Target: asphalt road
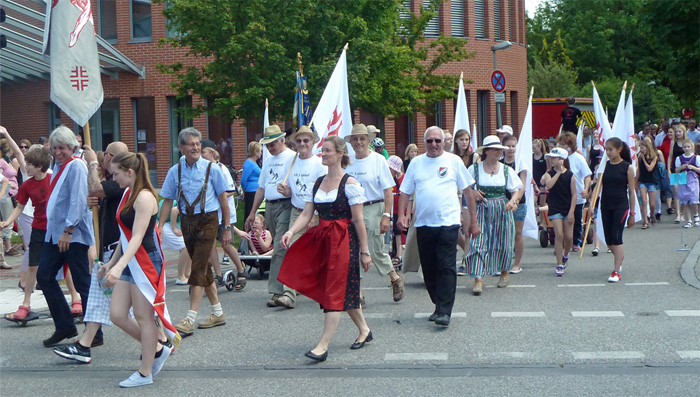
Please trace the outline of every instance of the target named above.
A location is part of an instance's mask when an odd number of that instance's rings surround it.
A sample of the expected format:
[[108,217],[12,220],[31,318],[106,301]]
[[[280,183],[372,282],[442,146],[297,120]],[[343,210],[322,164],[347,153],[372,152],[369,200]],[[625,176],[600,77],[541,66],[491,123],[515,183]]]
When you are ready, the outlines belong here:
[[[400,303],[392,302],[390,283],[372,268],[364,280],[367,319],[375,339],[362,350],[348,350],[358,332],[344,315],[325,363],[313,364],[302,354],[314,346],[322,329],[322,314],[315,303],[302,297],[294,310],[266,308],[267,282],[252,277],[243,292],[218,291],[229,323],[222,327],[198,331],[183,341],[153,384],[130,392],[142,395],[169,393],[180,395],[209,394],[230,392],[243,395],[529,395],[632,396],[653,395],[698,396],[700,388],[700,290],[688,285],[679,273],[690,252],[679,252],[681,230],[664,215],[664,223],[645,231],[635,228],[625,233],[627,251],[620,284],[606,283],[612,267],[612,253],[591,257],[589,248],[582,259],[572,258],[563,278],[555,277],[552,248],[541,249],[537,241],[527,240],[522,274],[512,276],[512,285],[505,289],[494,288],[498,278],[487,277],[483,296],[471,296],[471,280],[460,276],[452,323],[447,329],[437,327],[425,319],[433,309],[418,273],[406,274],[407,297]],[[56,356],[40,342],[54,331],[50,318],[19,327],[3,319],[0,330],[0,392],[4,395],[73,395],[77,393],[107,394],[118,391],[117,383],[138,368],[139,345],[115,327],[105,329],[105,346],[92,349],[93,363],[81,366]],[[13,311],[21,300],[12,271],[0,274],[0,310]],[[188,303],[187,287],[175,286],[172,280],[168,284],[167,305],[175,323],[185,314]],[[700,237],[700,228],[682,230],[685,243],[692,249]],[[210,308],[201,306],[198,321],[204,320]],[[695,273],[700,269],[695,251]],[[176,269],[167,267],[169,277]]]

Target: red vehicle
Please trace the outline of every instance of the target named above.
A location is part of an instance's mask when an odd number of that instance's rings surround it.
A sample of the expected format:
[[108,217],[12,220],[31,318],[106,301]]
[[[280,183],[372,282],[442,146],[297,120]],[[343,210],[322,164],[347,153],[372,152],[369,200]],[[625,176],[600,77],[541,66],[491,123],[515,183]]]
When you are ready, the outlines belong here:
[[[541,138],[546,139],[558,137],[561,125],[561,111],[567,107],[566,98],[533,98],[532,102],[533,120],[533,139]],[[576,98],[576,102],[574,106],[581,110],[584,119],[591,125],[595,126],[595,118],[593,110],[593,102],[592,98]]]

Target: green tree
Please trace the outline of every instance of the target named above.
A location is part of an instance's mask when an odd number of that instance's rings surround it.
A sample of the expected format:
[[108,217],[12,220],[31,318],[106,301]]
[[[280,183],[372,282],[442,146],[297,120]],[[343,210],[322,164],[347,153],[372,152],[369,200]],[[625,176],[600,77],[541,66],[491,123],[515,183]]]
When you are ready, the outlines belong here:
[[434,71],[443,64],[473,56],[464,49],[465,40],[444,37],[428,42],[423,37],[423,32],[442,0],[434,0],[418,15],[400,19],[403,3],[398,0],[364,0],[342,1],[308,0],[168,0],[164,14],[181,34],[165,39],[161,43],[187,49],[187,56],[207,59],[205,66],[193,66],[182,61],[159,65],[160,71],[174,76],[173,86],[179,96],[192,95],[217,99],[207,104],[200,103],[189,112],[192,117],[206,111],[227,114],[232,118],[245,119],[262,116],[264,99],[270,98],[270,118],[281,119],[290,117],[294,98],[296,59],[297,52],[302,53],[312,107],[317,103],[345,43],[350,43],[347,54],[348,78],[351,106],[386,115],[409,114],[414,111],[432,111],[437,100],[454,97],[457,76],[437,76]]
[[572,95],[579,90],[576,83],[577,77],[576,72],[562,64],[554,62],[546,64],[536,61],[535,66],[528,67],[528,83],[529,87],[535,87],[535,93],[537,98],[562,97],[567,97]]

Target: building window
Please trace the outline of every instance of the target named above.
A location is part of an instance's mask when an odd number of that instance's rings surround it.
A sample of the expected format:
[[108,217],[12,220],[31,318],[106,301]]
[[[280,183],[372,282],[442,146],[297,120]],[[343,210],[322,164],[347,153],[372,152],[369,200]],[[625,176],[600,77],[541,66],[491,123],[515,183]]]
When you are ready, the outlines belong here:
[[475,37],[478,39],[483,39],[487,37],[486,33],[485,18],[485,7],[484,0],[474,0],[475,18]]
[[[207,138],[214,142],[217,147],[217,151],[220,156],[220,162],[229,166],[233,166],[233,153],[232,130],[232,122],[224,115],[214,115],[207,112]],[[209,103],[212,100],[208,100]]]
[[488,129],[489,105],[489,100],[490,92],[487,90],[477,90],[477,110],[478,130],[479,135],[476,140],[480,143],[483,139],[483,137],[488,136],[490,133]]
[[[109,144],[113,142],[121,139],[120,133],[119,108],[119,99],[105,99],[100,108],[89,120],[90,129],[91,147],[96,151],[100,150],[104,151]],[[74,131],[85,138],[84,127],[74,123]]]
[[[176,37],[179,33],[178,25],[177,27],[171,20],[166,18],[165,20],[166,30],[166,37]],[[164,6],[166,9],[172,7],[172,0],[165,0],[164,2]]]
[[[403,1],[399,10],[399,16],[401,20],[406,20],[410,19],[411,15],[411,0]],[[404,37],[408,32],[403,25],[404,21],[401,21],[401,25],[399,28],[399,34]]]
[[493,14],[494,32],[493,36],[495,40],[502,40],[501,29],[501,23],[500,19],[501,15],[501,0],[493,0]]
[[187,127],[193,127],[193,119],[188,119],[182,114],[180,110],[192,107],[192,97],[188,96],[182,99],[179,99],[173,96],[167,97],[168,105],[169,125],[171,157],[170,164],[173,165],[177,163],[182,155],[179,149],[178,135],[181,130]]
[[[424,37],[440,37],[440,25],[439,21],[440,17],[439,10],[440,9],[436,10],[437,15],[435,17],[431,18],[426,27],[424,33]],[[432,0],[423,0],[423,7],[426,8],[430,6]]]
[[131,29],[132,41],[152,41],[152,28],[151,5],[151,0],[131,0]]
[[519,119],[518,108],[518,91],[511,91],[510,94],[511,119],[511,126],[514,130],[518,130]]
[[112,44],[117,42],[116,0],[100,0],[98,3],[98,19],[100,36]]
[[155,101],[153,97],[133,98],[134,129],[135,133],[136,151],[145,155],[148,161],[149,172],[151,181],[154,187],[158,186],[157,175],[157,154],[156,138]]
[[406,148],[409,144],[414,142],[414,123],[406,114],[395,118],[395,152],[398,157],[404,158]]
[[[514,30],[513,19],[514,14],[515,10],[514,3],[515,0],[508,0],[508,13],[509,37],[509,41],[514,42],[515,42],[516,35]],[[517,20],[516,18],[516,22],[517,24]]]
[[61,111],[59,107],[52,102],[48,103],[49,117],[49,134],[56,128],[61,125]]
[[465,23],[464,0],[451,0],[451,33],[453,37],[466,37],[465,30]]
[[384,116],[380,115],[361,109],[360,108],[359,117],[359,122],[368,125],[373,125],[377,128],[381,130],[381,131],[378,137],[384,139],[385,135],[384,126]]

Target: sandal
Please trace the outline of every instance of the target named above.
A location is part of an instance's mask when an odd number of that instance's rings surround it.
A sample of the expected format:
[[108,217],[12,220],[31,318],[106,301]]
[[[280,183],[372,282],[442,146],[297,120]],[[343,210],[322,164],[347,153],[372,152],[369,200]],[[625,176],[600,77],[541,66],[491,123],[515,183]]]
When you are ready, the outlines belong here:
[[79,315],[83,313],[83,309],[82,304],[80,301],[76,301],[71,303],[71,313],[74,315]]
[[242,273],[237,273],[237,278],[235,286],[235,290],[238,291],[242,290],[246,286],[247,282],[247,278],[249,277],[248,273],[244,272]]
[[31,310],[31,308],[27,306],[23,305],[20,305],[16,312],[14,313],[7,314],[5,317],[10,320],[21,320],[25,319]]
[[402,258],[398,257],[396,257],[392,259],[392,264],[395,271],[400,271],[402,268]]
[[649,226],[648,222],[644,222],[642,226],[641,227],[642,230],[648,229]]

